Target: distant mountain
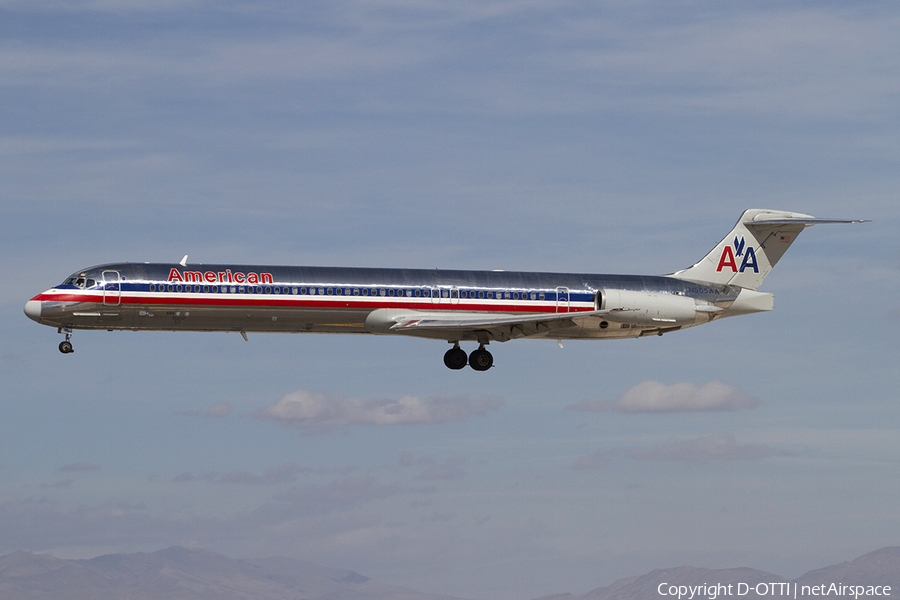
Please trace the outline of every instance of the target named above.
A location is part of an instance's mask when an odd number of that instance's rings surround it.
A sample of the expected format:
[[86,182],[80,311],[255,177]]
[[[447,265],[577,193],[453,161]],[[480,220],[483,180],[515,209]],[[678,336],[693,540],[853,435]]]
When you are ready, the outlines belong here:
[[[666,584],[665,591],[671,586],[733,585],[727,593],[717,592],[716,597],[726,599],[732,597],[749,598],[793,597],[793,585],[826,586],[833,584],[875,586],[891,586],[891,597],[900,594],[900,547],[887,547],[863,556],[855,560],[811,571],[794,580],[752,569],[744,568],[715,570],[690,567],[680,567],[653,571],[644,575],[619,580],[606,587],[599,588],[580,596],[569,594],[544,597],[538,600],[644,600],[654,598],[669,598],[659,594],[659,584]],[[754,587],[758,584],[770,584],[789,583],[791,588],[774,586],[760,587],[758,596]],[[714,594],[709,590],[696,592],[694,598],[709,598]],[[798,588],[797,597],[801,597],[802,588]],[[747,584],[744,588],[738,588],[738,584]],[[814,597],[809,593],[802,597]],[[844,598],[848,594],[838,594]]]
[[427,594],[377,582],[355,572],[321,567],[301,561],[284,558],[236,560],[208,551],[172,547],[157,552],[100,556],[89,560],[61,560],[48,555],[19,552],[0,557],[0,600],[323,600],[455,600],[449,597]]
[[[236,560],[208,551],[171,547],[157,552],[100,556],[89,560],[61,560],[46,554],[19,552],[0,557],[0,600],[429,600],[460,600],[444,596],[427,594],[377,582],[355,572],[324,567],[288,558]],[[538,600],[641,600],[670,597],[658,594],[659,584],[697,586],[719,584],[732,587],[728,593],[718,592],[717,598],[793,597],[793,589],[775,589],[771,584],[820,586],[833,584],[892,587],[891,596],[900,594],[900,547],[887,547],[847,562],[811,571],[794,580],[748,568],[718,570],[688,567],[655,570],[647,574],[620,580],[582,595],[564,594],[544,597]],[[708,590],[695,592],[694,598],[711,598],[712,592]],[[757,584],[770,584],[757,595],[753,589]],[[747,585],[740,592],[738,583]]]
[[892,589],[892,596],[900,596],[900,547],[887,547],[867,554],[852,561],[839,564],[808,572],[796,580],[800,585],[818,585],[824,583],[843,583],[849,585],[890,585]]

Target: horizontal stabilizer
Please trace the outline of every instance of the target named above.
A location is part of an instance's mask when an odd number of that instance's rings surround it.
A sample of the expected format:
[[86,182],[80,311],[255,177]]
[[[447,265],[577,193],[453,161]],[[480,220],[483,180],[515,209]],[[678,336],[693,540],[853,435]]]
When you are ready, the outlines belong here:
[[826,219],[800,213],[761,209],[751,209],[744,212],[730,233],[709,253],[700,261],[691,267],[677,272],[669,276],[679,279],[716,285],[731,285],[755,291],[799,234],[807,227],[819,224],[846,224],[867,222],[863,220]]
[[801,218],[771,219],[762,218],[757,220],[745,221],[744,224],[748,226],[760,227],[778,225],[802,225],[806,227],[818,224],[848,224],[870,222],[869,220],[847,220],[816,218]]

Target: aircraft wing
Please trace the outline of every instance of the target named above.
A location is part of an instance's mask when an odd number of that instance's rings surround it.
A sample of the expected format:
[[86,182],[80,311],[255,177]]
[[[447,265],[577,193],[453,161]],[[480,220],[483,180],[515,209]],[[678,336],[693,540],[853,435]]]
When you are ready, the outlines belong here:
[[600,318],[614,313],[632,309],[612,309],[608,310],[585,311],[561,313],[514,315],[476,315],[469,318],[448,315],[447,319],[433,313],[421,316],[413,315],[399,321],[389,329],[396,333],[426,330],[435,333],[460,334],[469,333],[477,336],[478,332],[491,334],[492,338],[499,341],[546,334],[555,330],[582,326],[588,320]]

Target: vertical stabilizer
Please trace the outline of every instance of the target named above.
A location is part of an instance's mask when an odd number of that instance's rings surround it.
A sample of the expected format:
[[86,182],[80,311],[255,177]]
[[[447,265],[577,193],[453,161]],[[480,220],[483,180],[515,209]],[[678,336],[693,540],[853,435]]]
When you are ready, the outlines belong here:
[[693,281],[737,286],[755,291],[802,230],[808,226],[825,223],[852,223],[861,221],[818,219],[806,214],[764,209],[751,209],[745,211],[731,232],[708,254],[700,261],[691,267],[674,273],[671,277]]

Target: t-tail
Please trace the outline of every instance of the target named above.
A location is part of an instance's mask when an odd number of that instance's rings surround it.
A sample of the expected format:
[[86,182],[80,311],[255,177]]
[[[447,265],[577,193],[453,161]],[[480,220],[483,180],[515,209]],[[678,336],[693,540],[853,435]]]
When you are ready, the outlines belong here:
[[800,233],[807,227],[818,224],[833,223],[856,223],[864,221],[823,219],[800,213],[762,209],[749,209],[744,212],[731,232],[710,252],[700,261],[691,267],[674,273],[671,277],[691,281],[735,286],[749,290],[756,290]]

